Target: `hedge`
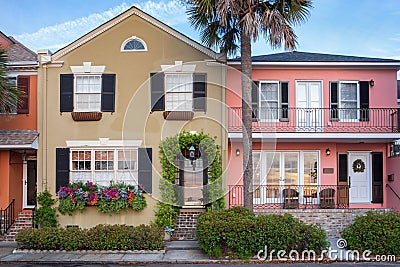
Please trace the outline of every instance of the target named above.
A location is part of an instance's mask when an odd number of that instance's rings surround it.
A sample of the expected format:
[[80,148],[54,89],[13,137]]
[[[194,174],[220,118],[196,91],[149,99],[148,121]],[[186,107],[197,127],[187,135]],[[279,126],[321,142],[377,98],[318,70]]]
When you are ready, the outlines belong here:
[[267,246],[268,251],[272,251],[285,250],[287,254],[292,250],[296,250],[301,253],[304,250],[313,250],[317,253],[321,253],[323,250],[328,248],[327,236],[324,230],[318,225],[308,225],[295,218],[290,214],[280,215],[273,214],[256,216],[248,210],[241,207],[235,207],[227,210],[205,213],[199,216],[197,223],[197,236],[199,245],[209,256],[220,257],[224,255],[229,255],[238,258],[249,258],[255,255]]
[[374,255],[387,255],[387,254],[399,256],[400,254],[400,214],[395,212],[389,212],[381,213],[370,211],[364,216],[360,216],[356,217],[353,223],[347,226],[340,237],[344,238],[347,242],[348,248],[352,250],[357,250],[361,252],[369,249]]
[[163,229],[155,225],[141,225],[136,227],[124,225],[99,225],[90,229],[68,228],[58,228],[52,227],[23,229],[16,235],[15,239],[19,249],[26,249],[49,250],[65,250],[69,251],[80,250],[159,250],[163,249],[163,245],[164,233]]

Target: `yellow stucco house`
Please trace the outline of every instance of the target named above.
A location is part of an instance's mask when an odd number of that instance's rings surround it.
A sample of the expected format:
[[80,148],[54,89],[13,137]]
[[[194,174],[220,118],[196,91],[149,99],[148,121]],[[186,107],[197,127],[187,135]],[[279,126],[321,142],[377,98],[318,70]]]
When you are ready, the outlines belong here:
[[[130,211],[111,216],[97,211],[94,207],[87,208],[83,213],[77,212],[71,216],[65,215],[59,217],[60,226],[77,225],[86,229],[101,223],[136,225],[154,220],[154,206],[160,195],[158,187],[161,175],[161,167],[158,153],[160,141],[183,131],[192,132],[204,132],[215,138],[217,145],[221,148],[222,162],[226,164],[227,143],[225,125],[224,91],[225,71],[224,65],[219,63],[225,60],[224,55],[218,54],[194,41],[138,9],[133,7],[53,54],[46,51],[38,51],[39,64],[38,129],[40,133],[38,156],[38,193],[47,189],[55,196],[60,187],[73,182],[88,181],[102,185],[112,182],[122,182],[133,185],[141,183],[146,193],[147,207],[139,212]],[[183,206],[191,211],[202,206],[198,199],[187,197]],[[190,187],[198,182],[195,175],[185,180],[185,186]]]

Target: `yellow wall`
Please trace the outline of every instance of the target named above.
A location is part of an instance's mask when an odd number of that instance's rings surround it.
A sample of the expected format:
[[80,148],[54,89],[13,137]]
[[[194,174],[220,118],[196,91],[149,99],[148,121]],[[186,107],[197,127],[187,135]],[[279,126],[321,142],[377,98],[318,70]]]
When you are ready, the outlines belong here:
[[[137,216],[125,215],[110,216],[91,211],[86,211],[82,214],[77,214],[71,217],[66,216],[60,217],[61,225],[78,224],[87,227],[102,223],[115,223],[138,224],[148,222],[154,218],[154,205],[159,195],[158,184],[160,169],[158,154],[158,145],[163,137],[174,135],[182,129],[190,130],[203,131],[217,137],[217,143],[223,146],[225,154],[225,145],[226,132],[214,120],[221,121],[225,110],[221,103],[224,93],[223,89],[219,86],[224,79],[224,68],[207,66],[204,60],[211,60],[208,56],[135,15],[134,15],[57,60],[63,62],[61,67],[42,64],[39,70],[39,130],[40,134],[38,158],[38,192],[43,191],[46,187],[51,193],[55,193],[55,176],[56,172],[55,159],[56,147],[66,147],[66,140],[99,140],[99,138],[109,138],[110,140],[137,139],[143,140],[143,147],[153,147],[153,162],[155,166],[153,173],[153,197],[147,197],[148,207]],[[148,83],[149,73],[161,71],[161,65],[174,65],[175,61],[181,61],[187,63],[195,60],[196,72],[207,72],[208,87],[207,92],[207,97],[218,101],[208,100],[207,112],[196,112],[193,121],[165,121],[161,112],[154,112],[150,115],[150,87]],[[116,108],[114,113],[103,113],[100,121],[81,122],[73,121],[70,113],[59,114],[59,75],[63,73],[71,73],[70,66],[82,66],[83,62],[91,62],[94,66],[106,65],[105,73],[116,73]],[[148,52],[120,52],[121,45],[125,40],[133,35],[139,37],[147,43]],[[210,116],[214,119],[204,119],[203,116]]]

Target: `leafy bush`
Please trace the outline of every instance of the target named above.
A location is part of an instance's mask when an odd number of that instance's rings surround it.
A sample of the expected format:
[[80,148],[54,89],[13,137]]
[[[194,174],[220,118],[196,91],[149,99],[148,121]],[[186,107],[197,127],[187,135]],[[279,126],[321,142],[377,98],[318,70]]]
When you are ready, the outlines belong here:
[[156,208],[157,206],[157,211],[156,209],[155,214],[156,218],[155,223],[164,229],[167,227],[174,229],[175,227],[175,221],[179,215],[179,208],[175,206],[166,203],[160,202],[158,202]]
[[136,227],[123,225],[99,225],[88,230],[76,228],[49,228],[47,227],[39,229],[24,229],[19,232],[16,237],[16,241],[19,248],[24,249],[29,249],[54,250],[58,249],[71,251],[76,250],[157,250],[163,249],[163,242],[164,234],[162,229],[156,225],[141,225]]
[[39,227],[54,227],[58,226],[57,216],[55,208],[52,208],[56,201],[52,198],[52,196],[48,190],[46,190],[38,194],[37,199],[38,204],[42,206],[35,211],[34,223]]
[[347,242],[348,249],[362,251],[369,250],[376,255],[380,254],[400,255],[400,248],[399,244],[400,236],[400,213],[392,212],[381,213],[370,211],[364,216],[357,217],[352,224],[351,224],[343,231],[342,236]]
[[210,256],[219,257],[227,254],[242,258],[249,258],[267,246],[268,251],[273,251],[284,250],[288,253],[292,250],[302,251],[308,249],[320,253],[328,247],[325,231],[316,225],[308,225],[295,218],[290,214],[282,215],[275,215],[277,214],[255,216],[251,211],[241,207],[235,207],[231,209],[214,212],[205,213],[199,216],[197,223],[197,235],[200,247]]

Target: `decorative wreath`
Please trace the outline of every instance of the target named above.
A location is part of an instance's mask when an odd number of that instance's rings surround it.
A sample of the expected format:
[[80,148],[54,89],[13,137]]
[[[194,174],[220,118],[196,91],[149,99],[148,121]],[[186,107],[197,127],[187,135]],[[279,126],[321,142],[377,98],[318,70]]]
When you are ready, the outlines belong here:
[[358,159],[354,161],[352,167],[354,172],[364,172],[365,168],[365,163],[360,159]]

